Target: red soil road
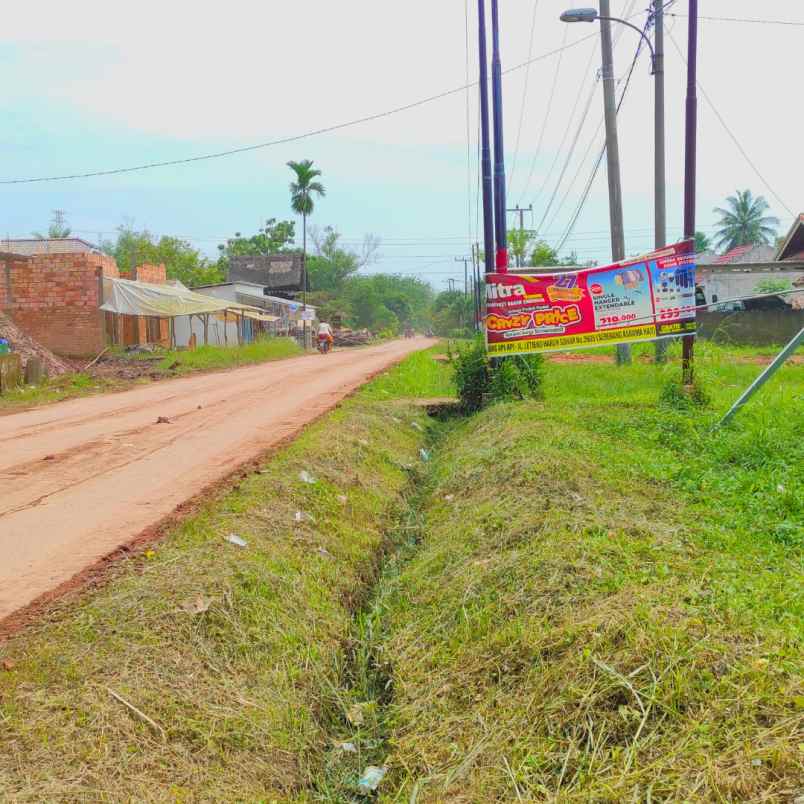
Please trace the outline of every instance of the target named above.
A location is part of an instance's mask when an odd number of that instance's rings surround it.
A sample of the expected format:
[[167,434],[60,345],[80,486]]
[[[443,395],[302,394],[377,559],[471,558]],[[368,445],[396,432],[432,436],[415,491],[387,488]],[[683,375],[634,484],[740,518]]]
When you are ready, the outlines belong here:
[[[121,393],[69,401],[0,418],[0,621],[63,583],[168,516],[177,506],[301,429],[376,374],[413,352],[434,344],[432,340],[417,338],[361,349],[295,358],[218,373],[176,379]],[[171,423],[156,424],[158,417],[167,417]]]

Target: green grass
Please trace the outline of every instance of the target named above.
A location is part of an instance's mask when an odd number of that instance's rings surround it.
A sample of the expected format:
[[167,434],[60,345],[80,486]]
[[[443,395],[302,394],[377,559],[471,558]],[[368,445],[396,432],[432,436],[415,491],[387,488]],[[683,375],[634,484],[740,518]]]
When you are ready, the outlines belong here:
[[427,350],[415,353],[402,362],[396,370],[380,376],[365,391],[372,398],[377,399],[404,398],[425,398],[454,397],[456,392],[449,367],[443,362],[434,359],[435,356],[444,355],[446,345],[437,345]]
[[48,380],[40,386],[23,386],[0,395],[0,412],[5,410],[12,411],[19,408],[30,407],[117,389],[125,387],[126,383],[103,378],[95,378],[83,372],[62,375]]
[[[116,359],[128,359],[133,362],[148,359],[154,374],[164,374],[165,378],[188,372],[221,370],[304,355],[304,351],[292,338],[269,338],[238,346],[202,346],[193,351],[173,350],[164,352],[163,360],[151,362],[152,355],[127,354],[121,349],[116,349],[111,352]],[[148,382],[150,378],[128,379],[117,379],[109,377],[94,377],[87,373],[80,372],[67,374],[51,379],[39,386],[24,386],[0,396],[0,411],[30,407],[82,396],[125,389],[137,383]]]
[[[427,415],[412,407],[375,401],[372,388],[348,400],[220,499],[212,500],[149,551],[117,565],[113,582],[65,605],[45,621],[0,646],[0,661],[14,664],[0,676],[0,797],[7,802],[106,801],[306,801],[331,749],[331,736],[345,720],[351,693],[343,685],[354,612],[359,609],[375,577],[395,512],[399,510],[424,437]],[[224,536],[236,532],[249,543],[245,549],[226,543]],[[150,723],[113,697],[111,689],[154,722]],[[207,612],[193,614],[184,609],[200,598]],[[307,470],[317,481],[313,486],[300,481],[300,471]],[[393,385],[405,392],[410,377],[400,368],[403,377]]]
[[238,346],[217,346],[213,345],[199,346],[195,350],[167,351],[162,361],[157,363],[157,367],[164,370],[174,367],[179,372],[201,371],[231,368],[303,355],[305,351],[291,338],[266,338],[257,340],[251,343]]
[[784,368],[727,430],[713,431],[711,426],[760,369],[726,359],[724,350],[700,348],[697,367],[714,405],[694,415],[656,406],[662,386],[680,367],[551,364],[546,368],[545,402],[498,405],[469,420],[449,425],[423,493],[419,542],[388,567],[375,598],[374,663],[382,663],[394,693],[378,729],[387,743],[392,774],[383,800],[452,801],[789,801],[803,788],[804,694],[802,687],[804,470],[804,368]]

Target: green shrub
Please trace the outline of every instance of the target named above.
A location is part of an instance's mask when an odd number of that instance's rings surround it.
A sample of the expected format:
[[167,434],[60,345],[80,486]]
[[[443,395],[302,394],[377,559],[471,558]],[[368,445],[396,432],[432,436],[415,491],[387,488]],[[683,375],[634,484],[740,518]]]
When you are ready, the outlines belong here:
[[710,406],[711,397],[697,380],[691,385],[685,385],[675,379],[671,379],[664,384],[660,393],[660,404],[666,407],[684,411]]
[[462,406],[466,412],[474,412],[480,409],[488,402],[530,399],[540,396],[544,360],[538,355],[521,355],[492,359],[488,356],[483,338],[478,336],[466,346],[458,346],[456,352],[449,352],[454,371],[454,380]]

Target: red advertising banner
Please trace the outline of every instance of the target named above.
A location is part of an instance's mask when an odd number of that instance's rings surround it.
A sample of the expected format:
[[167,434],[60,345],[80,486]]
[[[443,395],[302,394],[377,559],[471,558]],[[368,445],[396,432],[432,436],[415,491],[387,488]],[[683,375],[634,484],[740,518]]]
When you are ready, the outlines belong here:
[[486,310],[485,327],[488,353],[493,356],[585,348],[623,343],[644,341],[695,333],[695,266],[692,241],[686,241],[638,258],[607,266],[547,275],[500,273],[486,275]]

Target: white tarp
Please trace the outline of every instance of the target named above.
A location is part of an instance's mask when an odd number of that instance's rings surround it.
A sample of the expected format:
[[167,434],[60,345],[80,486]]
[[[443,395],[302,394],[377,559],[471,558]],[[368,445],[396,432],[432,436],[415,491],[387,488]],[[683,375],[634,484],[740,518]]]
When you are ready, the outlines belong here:
[[263,313],[257,308],[193,292],[187,289],[180,282],[175,285],[155,285],[137,281],[104,277],[103,281],[104,293],[104,303],[99,309],[109,312],[125,315],[170,318],[178,316],[206,314],[227,310],[239,311],[253,318],[260,314],[260,320],[271,320],[262,317]]

